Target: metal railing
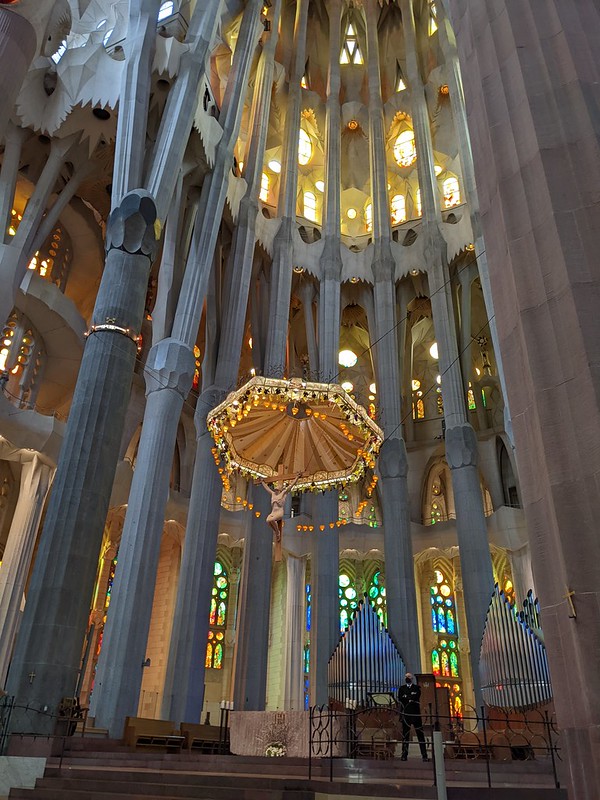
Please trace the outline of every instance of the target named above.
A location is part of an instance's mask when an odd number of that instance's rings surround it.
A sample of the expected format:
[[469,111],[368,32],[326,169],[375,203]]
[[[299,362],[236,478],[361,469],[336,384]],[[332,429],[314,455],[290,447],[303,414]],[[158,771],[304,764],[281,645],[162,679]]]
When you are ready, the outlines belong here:
[[[507,762],[536,760],[546,763],[556,789],[561,787],[557,768],[560,757],[556,724],[547,712],[535,711],[525,714],[509,714],[497,709],[482,708],[479,714],[473,709],[465,709],[465,714],[461,717],[440,715],[431,707],[423,714],[426,751],[431,763],[432,783],[436,784],[436,769],[433,735],[434,731],[441,731],[443,760],[446,765],[452,760],[484,761],[488,789],[492,787],[495,778],[498,786],[505,785],[506,775],[502,765]],[[309,780],[316,762],[328,762],[329,780],[333,781],[335,759],[372,759],[392,762],[400,760],[404,742],[404,714],[401,708],[394,706],[381,706],[359,709],[333,708],[329,706],[314,706],[309,711]],[[412,727],[407,742],[410,752],[419,745],[411,739]],[[414,718],[407,717],[407,723],[414,722]]]

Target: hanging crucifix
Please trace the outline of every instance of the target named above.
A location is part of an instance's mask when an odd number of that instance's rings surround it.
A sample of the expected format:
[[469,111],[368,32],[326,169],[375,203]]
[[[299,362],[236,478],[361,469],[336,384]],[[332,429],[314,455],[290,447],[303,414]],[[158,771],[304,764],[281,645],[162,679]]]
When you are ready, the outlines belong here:
[[[270,477],[261,481],[262,485],[271,496],[271,511],[266,520],[273,531],[275,540],[275,561],[282,561],[282,539],[284,506],[287,495],[291,492],[300,477],[301,473],[296,473],[288,475],[284,474],[284,467],[280,464],[278,467],[277,473]],[[283,482],[289,480],[294,481],[286,487]],[[275,488],[271,489],[268,483],[275,483]]]

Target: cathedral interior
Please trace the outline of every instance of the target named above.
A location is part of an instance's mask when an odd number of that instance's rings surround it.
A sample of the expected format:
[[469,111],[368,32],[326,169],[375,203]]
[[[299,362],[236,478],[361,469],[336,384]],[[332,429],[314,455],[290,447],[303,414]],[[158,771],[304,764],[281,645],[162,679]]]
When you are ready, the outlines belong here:
[[[300,711],[328,702],[328,661],[362,603],[370,604],[412,673],[433,674],[456,720],[487,702],[480,661],[493,591],[516,613],[537,599],[572,800],[597,799],[600,756],[599,600],[600,543],[594,519],[600,486],[599,273],[599,70],[600,12],[594,2],[456,0],[0,0],[0,384],[0,684],[9,695],[45,712],[72,695],[113,738],[120,738],[126,717],[196,722],[217,718],[225,702],[240,711]],[[284,496],[282,559],[274,558],[269,495],[257,480],[268,473],[242,469],[222,444],[250,440],[276,472],[290,448],[301,478]],[[336,481],[303,480],[307,469],[322,475],[358,434],[309,407],[323,385],[331,417],[333,387],[363,432],[382,434],[377,451]],[[256,387],[264,377],[280,388],[270,408]],[[230,405],[220,440],[210,420],[220,404]],[[260,404],[266,409],[245,437],[241,429]],[[15,711],[20,731],[33,723]]]

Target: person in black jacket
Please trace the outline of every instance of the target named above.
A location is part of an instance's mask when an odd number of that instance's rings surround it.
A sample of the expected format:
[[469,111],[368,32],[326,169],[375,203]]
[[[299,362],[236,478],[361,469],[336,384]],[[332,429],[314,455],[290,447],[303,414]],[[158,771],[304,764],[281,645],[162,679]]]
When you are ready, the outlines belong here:
[[406,762],[408,755],[409,738],[411,726],[415,728],[423,761],[428,761],[426,746],[422,722],[420,704],[421,688],[414,681],[412,673],[406,673],[405,680],[405,685],[400,688],[398,694],[398,701],[401,707],[402,712],[402,751],[401,760]]

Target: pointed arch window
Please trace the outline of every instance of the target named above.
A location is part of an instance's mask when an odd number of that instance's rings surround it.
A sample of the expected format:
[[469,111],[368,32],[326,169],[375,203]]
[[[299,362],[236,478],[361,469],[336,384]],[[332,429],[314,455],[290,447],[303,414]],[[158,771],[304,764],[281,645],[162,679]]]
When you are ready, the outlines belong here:
[[410,128],[400,132],[395,141],[393,149],[393,154],[397,164],[401,167],[408,167],[415,163],[417,156],[414,132]]
[[458,181],[456,177],[448,177],[443,183],[443,191],[444,207],[449,208],[461,204],[461,195]]
[[368,203],[365,208],[365,225],[367,233],[371,233],[373,230],[373,210],[372,203]]
[[385,584],[385,580],[381,570],[377,570],[374,574],[369,585],[368,594],[369,600],[377,614],[383,625],[387,627],[386,593]]
[[355,581],[346,571],[339,575],[339,590],[338,588],[339,597],[340,630],[343,631],[348,628],[354,612],[358,606],[358,598]]
[[340,64],[345,65],[362,65],[364,62],[362,54],[359,45],[355,29],[353,24],[349,23],[347,27],[344,42],[340,56]]
[[269,176],[263,172],[261,178],[261,184],[260,188],[259,199],[263,202],[267,202],[269,194],[270,184]]
[[311,221],[316,222],[317,218],[316,197],[314,193],[309,191],[305,191],[303,197],[303,215]]
[[406,221],[406,203],[404,195],[400,194],[395,194],[391,200],[391,219],[393,225],[397,225]]
[[229,579],[223,563],[217,559],[214,566],[213,581],[209,619],[209,628],[205,662],[205,668],[222,669],[223,665],[225,632],[227,621],[229,593]]
[[307,131],[301,128],[299,133],[298,154],[298,162],[302,167],[311,161],[313,154],[313,146],[311,138],[307,132]]
[[462,713],[462,703],[460,663],[458,651],[459,642],[454,593],[450,582],[442,570],[438,568],[434,572],[435,579],[430,588],[431,620],[432,630],[437,636],[437,642],[431,653],[432,672],[437,677],[437,685],[445,687],[449,689],[452,711],[455,716],[460,717]]

